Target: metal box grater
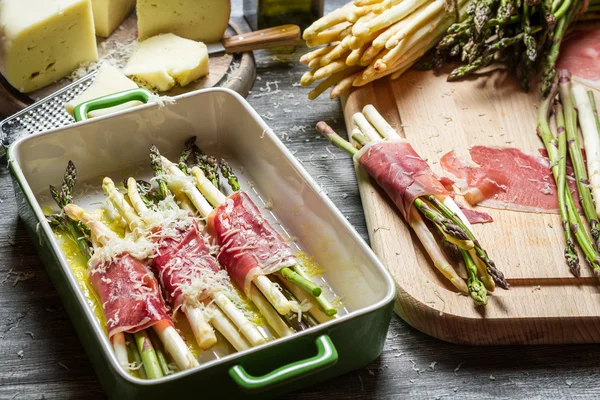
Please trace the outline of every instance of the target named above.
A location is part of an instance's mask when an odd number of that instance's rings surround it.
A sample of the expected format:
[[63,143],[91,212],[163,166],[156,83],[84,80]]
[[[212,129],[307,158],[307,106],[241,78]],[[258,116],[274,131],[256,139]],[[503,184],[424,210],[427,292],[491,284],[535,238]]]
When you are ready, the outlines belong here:
[[88,88],[95,79],[96,71],[95,71],[59,90],[53,94],[40,100],[21,111],[7,118],[0,122],[0,158],[3,158],[9,145],[21,137],[72,124],[76,120],[65,110],[65,104]]

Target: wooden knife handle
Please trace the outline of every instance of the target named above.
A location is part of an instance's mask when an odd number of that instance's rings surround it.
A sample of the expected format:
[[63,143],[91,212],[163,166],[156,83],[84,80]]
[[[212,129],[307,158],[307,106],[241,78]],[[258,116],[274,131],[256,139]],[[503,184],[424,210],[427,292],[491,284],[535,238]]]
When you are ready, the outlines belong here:
[[291,45],[296,44],[300,39],[300,35],[301,31],[298,25],[288,24],[256,31],[244,34],[224,38],[222,42],[226,53],[231,53],[244,52],[278,46]]

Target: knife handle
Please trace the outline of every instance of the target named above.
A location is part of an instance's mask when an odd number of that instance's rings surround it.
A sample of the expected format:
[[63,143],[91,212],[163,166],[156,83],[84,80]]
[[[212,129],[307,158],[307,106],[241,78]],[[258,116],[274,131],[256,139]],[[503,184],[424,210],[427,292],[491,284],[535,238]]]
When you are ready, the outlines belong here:
[[300,39],[300,27],[292,24],[288,24],[256,31],[252,32],[224,38],[222,42],[226,53],[236,53],[268,48],[277,46],[292,45],[297,43]]

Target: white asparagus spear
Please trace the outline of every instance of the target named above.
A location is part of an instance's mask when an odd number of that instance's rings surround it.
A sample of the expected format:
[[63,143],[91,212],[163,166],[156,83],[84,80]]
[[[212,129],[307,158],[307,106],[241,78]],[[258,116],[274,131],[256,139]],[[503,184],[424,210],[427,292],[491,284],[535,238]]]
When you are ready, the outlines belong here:
[[[194,186],[183,182],[187,182],[187,177],[176,165],[166,158],[162,156],[162,163],[168,173],[166,177],[168,186],[175,185],[180,185],[181,190],[186,194],[198,209],[203,218],[207,218],[211,213],[213,209],[198,189]],[[292,311],[298,311],[300,308],[299,303],[288,300],[274,284],[271,280],[263,276],[259,276],[252,281],[261,291],[269,301],[281,315],[285,315]],[[213,203],[214,207],[220,204],[227,199],[223,196],[219,198],[224,201]],[[198,169],[196,174],[203,173]],[[200,185],[196,179],[196,186]]]
[[127,347],[125,341],[124,332],[116,333],[112,338],[112,343],[116,358],[121,366],[126,369],[129,367],[129,362],[128,358]]
[[220,309],[212,304],[208,304],[207,307],[211,316],[211,322],[215,327],[227,340],[238,351],[242,351],[247,349],[250,347],[247,342],[239,333],[223,313]]
[[577,113],[582,133],[586,155],[588,175],[590,182],[596,213],[600,218],[600,132],[595,120],[594,111],[586,90],[582,85],[574,84],[572,87],[572,92],[577,108]]
[[381,14],[362,25],[355,25],[352,31],[353,35],[359,37],[368,35],[371,33],[389,26],[404,18],[427,1],[428,0],[405,0],[383,12]]
[[[218,330],[239,350],[245,342],[240,336],[236,328],[231,324],[231,320],[248,339],[253,346],[259,345],[265,343],[265,339],[258,330],[235,306],[226,296],[219,292],[211,292],[210,296],[216,303],[223,313],[216,313],[210,316],[211,321],[217,321]],[[195,336],[199,344],[205,341],[209,334],[209,325],[205,321],[202,310],[193,303],[195,302],[186,301],[186,307],[182,310],[187,316]],[[148,209],[144,203],[138,191],[136,182],[134,178],[129,178],[127,183],[128,195],[134,207],[135,211],[141,216],[145,223],[151,223],[154,211]],[[215,340],[208,348],[216,343],[216,335]],[[210,332],[214,336],[211,327]],[[187,315],[191,312],[191,317]],[[228,320],[223,314],[227,315]]]
[[[173,326],[166,321],[162,321],[152,326],[163,343],[167,352],[173,357],[179,368],[183,370],[191,368],[199,364]],[[95,217],[79,207],[73,204],[69,204],[64,209],[65,213],[73,220],[80,221],[90,228],[93,247],[101,247],[107,245],[112,241],[119,240],[118,236]]]
[[401,138],[396,131],[380,114],[373,105],[369,104],[363,108],[362,112],[366,119],[376,128],[380,135],[384,137],[384,139],[390,140],[401,139]]
[[373,127],[367,120],[363,114],[358,112],[353,115],[353,121],[361,131],[367,138],[370,141],[378,141],[383,140],[378,133]]
[[175,328],[171,325],[164,321],[154,325],[153,328],[163,343],[166,350],[173,358],[180,369],[183,370],[189,369],[199,365],[199,364]]
[[289,336],[293,334],[293,330],[285,323],[281,317],[273,307],[267,300],[256,286],[252,285],[250,289],[249,297],[264,317],[267,322],[275,331],[280,337]]
[[415,207],[411,207],[411,220],[410,224],[430,257],[433,261],[436,268],[460,291],[465,294],[469,293],[467,285],[463,279],[457,274],[455,270],[446,258],[436,241],[434,236],[429,230],[418,211]]

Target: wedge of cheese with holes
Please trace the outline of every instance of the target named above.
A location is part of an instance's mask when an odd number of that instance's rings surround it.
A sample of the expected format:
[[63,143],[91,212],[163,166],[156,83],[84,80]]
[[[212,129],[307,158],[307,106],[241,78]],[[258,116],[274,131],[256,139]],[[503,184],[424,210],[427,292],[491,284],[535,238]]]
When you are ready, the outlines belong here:
[[93,12],[96,35],[102,37],[108,37],[131,13],[135,7],[136,1],[134,0],[92,0]]
[[164,33],[172,33],[188,39],[210,43],[216,42],[220,40],[228,26],[231,11],[230,0],[137,0],[138,35],[140,40]]
[[90,0],[2,0],[0,4],[0,72],[14,88],[24,93],[35,91],[64,77],[79,67],[82,63],[96,61],[98,57],[91,2]]
[[[82,93],[64,105],[67,111],[71,116],[76,106],[90,100],[131,89],[138,88],[137,84],[128,78],[114,67],[109,65],[102,65],[99,69],[92,84]],[[132,101],[121,105],[100,110],[92,111],[87,115],[90,117],[95,117],[112,113],[142,104],[140,101]]]
[[209,73],[209,61],[207,47],[203,43],[179,37],[173,34],[163,34],[148,39],[139,43],[138,47],[123,70],[125,74],[149,89],[155,89],[159,91],[166,91],[178,84],[183,87]]

